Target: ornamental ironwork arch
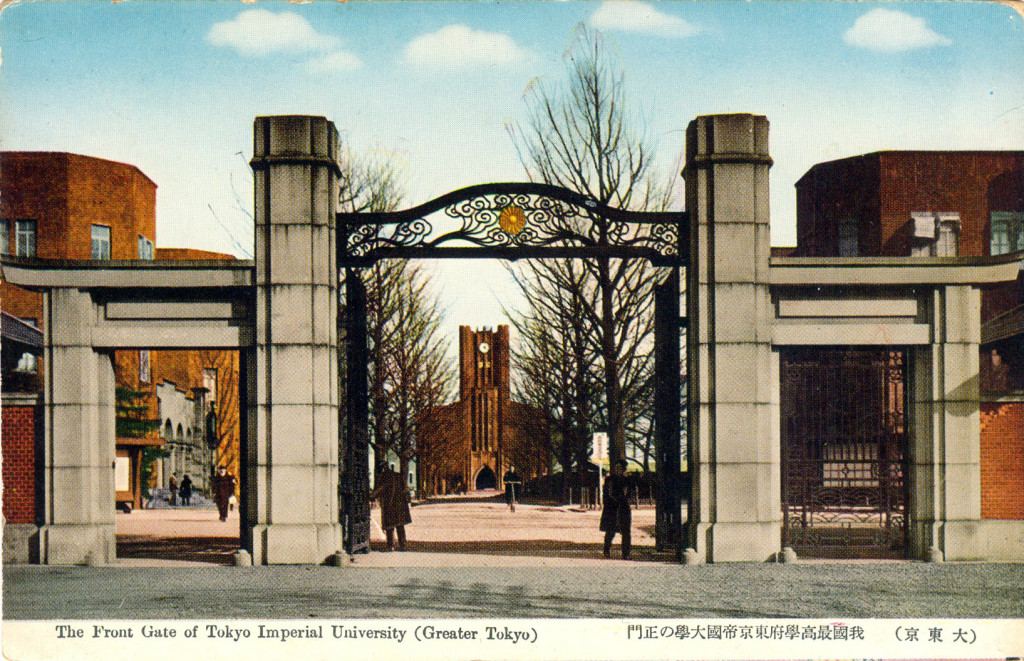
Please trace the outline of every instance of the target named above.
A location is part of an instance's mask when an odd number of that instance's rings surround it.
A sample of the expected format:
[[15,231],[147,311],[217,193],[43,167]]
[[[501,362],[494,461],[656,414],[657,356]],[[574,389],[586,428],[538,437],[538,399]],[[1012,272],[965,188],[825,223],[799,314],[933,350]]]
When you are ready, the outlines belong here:
[[[495,183],[466,187],[404,211],[338,213],[338,266],[343,267],[362,267],[384,258],[492,258],[512,260],[531,258],[644,258],[656,266],[682,266],[688,254],[688,215],[684,212],[641,212],[616,209],[564,188],[540,183]],[[430,218],[441,211],[452,229],[436,229]]]

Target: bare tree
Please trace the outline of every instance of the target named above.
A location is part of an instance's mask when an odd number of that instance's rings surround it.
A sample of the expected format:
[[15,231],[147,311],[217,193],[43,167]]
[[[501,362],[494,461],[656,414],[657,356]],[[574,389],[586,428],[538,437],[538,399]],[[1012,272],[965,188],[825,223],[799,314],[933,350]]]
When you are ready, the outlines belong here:
[[[351,275],[360,278],[366,290],[369,413],[370,441],[378,462],[393,454],[399,458],[401,474],[406,475],[410,459],[416,458],[420,423],[426,412],[447,399],[454,382],[453,372],[446,358],[447,347],[438,333],[442,316],[435,294],[429,289],[425,272],[403,260],[382,260]],[[403,196],[404,178],[394,162],[385,158],[360,156],[346,146],[341,149],[339,208],[346,212],[386,212],[396,210]],[[343,365],[340,376],[343,390],[346,382]],[[339,313],[345,314],[343,301]]]
[[[454,383],[454,372],[447,358],[447,346],[440,334],[439,328],[442,316],[434,296],[427,287],[427,281],[422,271],[403,262],[396,262],[401,265],[397,285],[386,291],[377,291],[379,299],[393,299],[391,318],[380,320],[383,343],[370,349],[372,369],[371,374],[379,376],[380,382],[371,375],[371,392],[375,401],[380,400],[383,406],[374,412],[373,425],[376,433],[373,439],[376,455],[379,459],[393,452],[399,458],[402,475],[407,473],[409,461],[418,456],[417,445],[421,423],[427,413],[447,399]],[[376,283],[371,282],[369,288],[377,289]]]
[[[520,338],[512,354],[518,376],[515,385],[517,398],[543,411],[550,422],[555,442],[552,448],[564,474],[582,469],[588,458],[588,441],[597,424],[602,424],[601,386],[597,353],[592,348],[582,300],[587,294],[588,275],[580,263],[570,260],[553,260],[533,263],[513,270],[513,274],[526,299],[526,310],[508,314]],[[567,498],[569,482],[563,480],[563,496]]]
[[212,449],[214,464],[227,466],[234,475],[238,475],[240,470],[239,443],[239,357],[237,351],[217,350],[199,350],[197,354],[200,370],[214,370],[216,375],[216,391],[207,397],[214,404],[215,425],[213,429],[213,445]]
[[[623,74],[611,57],[602,35],[580,27],[567,57],[568,79],[564,86],[534,85],[529,94],[530,118],[512,132],[521,161],[531,179],[571,189],[610,207],[638,210],[664,210],[672,197],[672,185],[659,182],[651,167],[652,146],[645,136],[643,119],[629,108]],[[579,261],[584,278],[565,277],[565,267],[538,263],[516,268],[532,283],[531,307],[545,297],[544,313],[585,320],[589,346],[585,349],[573,344],[574,350],[593,351],[599,357],[604,390],[598,418],[608,429],[612,461],[625,456],[627,430],[642,412],[629,404],[643,402],[651,368],[652,294],[656,271],[644,261],[601,257]],[[594,215],[588,220],[595,225],[598,245],[608,245],[615,230],[602,216]],[[567,299],[572,305],[563,307]]]

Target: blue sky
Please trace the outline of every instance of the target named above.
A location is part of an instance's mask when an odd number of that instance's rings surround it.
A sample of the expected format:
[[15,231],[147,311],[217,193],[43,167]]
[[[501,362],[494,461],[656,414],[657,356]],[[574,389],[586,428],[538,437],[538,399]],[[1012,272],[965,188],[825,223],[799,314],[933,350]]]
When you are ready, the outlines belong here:
[[[327,115],[357,150],[371,150],[395,158],[407,172],[409,206],[468,184],[524,178],[505,126],[526,117],[525,91],[531,82],[557,83],[563,70],[562,58],[577,24],[586,23],[606,34],[622,65],[633,101],[646,119],[664,172],[676,169],[687,123],[698,114],[733,112],[765,113],[771,122],[773,244],[795,242],[795,181],[816,162],[884,149],[1024,149],[1024,23],[1019,13],[1003,5],[969,2],[500,2],[314,2],[310,4],[135,1],[74,1],[9,4],[0,15],[0,139],[3,149],[71,151],[135,164],[158,184],[158,246],[196,247],[244,255],[251,250],[251,125],[255,115],[291,113]],[[465,263],[433,264],[453,323],[499,324],[499,303],[515,301],[499,264],[473,263],[474,278],[465,278]]]

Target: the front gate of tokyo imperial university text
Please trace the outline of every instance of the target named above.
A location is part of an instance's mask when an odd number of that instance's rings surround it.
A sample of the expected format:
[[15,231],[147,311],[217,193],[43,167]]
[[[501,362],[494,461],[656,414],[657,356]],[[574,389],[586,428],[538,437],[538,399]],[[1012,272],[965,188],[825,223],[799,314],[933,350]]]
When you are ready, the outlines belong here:
[[382,213],[338,213],[337,264],[344,271],[345,307],[338,326],[345,343],[343,378],[345,401],[340,499],[346,551],[353,553],[369,549],[369,456],[366,289],[361,270],[381,259],[489,258],[494,259],[645,259],[665,273],[655,295],[655,433],[658,443],[658,546],[677,545],[681,537],[680,422],[681,409],[679,271],[688,256],[688,219],[685,213],[628,211],[611,208],[567,189],[535,183],[499,183],[467,187],[405,211]]

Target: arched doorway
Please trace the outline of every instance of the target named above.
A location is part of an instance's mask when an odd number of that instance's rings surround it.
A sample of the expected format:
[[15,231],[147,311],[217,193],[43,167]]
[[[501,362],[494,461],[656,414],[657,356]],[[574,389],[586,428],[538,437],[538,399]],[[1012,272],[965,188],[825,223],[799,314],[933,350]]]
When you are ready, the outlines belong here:
[[474,482],[476,490],[484,490],[495,489],[497,486],[497,480],[494,472],[489,466],[483,466],[478,472]]

